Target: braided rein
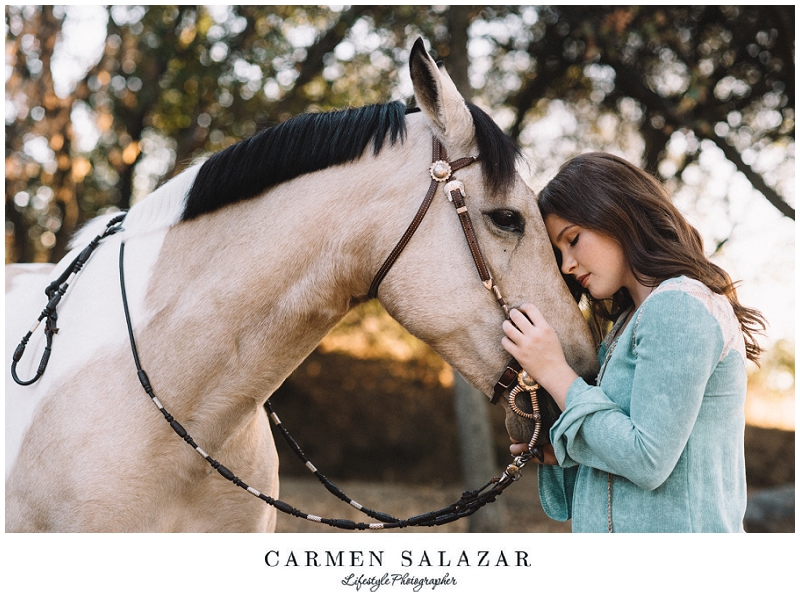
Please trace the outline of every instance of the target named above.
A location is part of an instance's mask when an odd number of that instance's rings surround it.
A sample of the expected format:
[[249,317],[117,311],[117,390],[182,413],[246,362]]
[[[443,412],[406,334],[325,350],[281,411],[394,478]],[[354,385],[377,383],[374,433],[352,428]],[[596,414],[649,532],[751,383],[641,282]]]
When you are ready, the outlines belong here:
[[176,434],[207,461],[209,465],[227,480],[280,511],[298,518],[346,530],[378,530],[422,526],[432,527],[445,524],[473,514],[488,503],[492,502],[514,481],[521,477],[519,471],[531,457],[529,453],[515,458],[500,477],[494,478],[478,490],[465,491],[459,500],[439,510],[422,514],[406,519],[402,519],[364,507],[350,498],[316,469],[306,458],[299,446],[283,425],[267,399],[265,407],[271,419],[296,454],[317,477],[329,492],[363,513],[380,521],[380,523],[356,522],[351,520],[326,518],[306,513],[285,502],[266,495],[237,477],[233,472],[202,449],[179,422],[169,413],[154,393],[147,374],[141,366],[130,316],[124,279],[124,242],[120,244],[119,262],[120,284],[124,310],[131,348],[140,384]]

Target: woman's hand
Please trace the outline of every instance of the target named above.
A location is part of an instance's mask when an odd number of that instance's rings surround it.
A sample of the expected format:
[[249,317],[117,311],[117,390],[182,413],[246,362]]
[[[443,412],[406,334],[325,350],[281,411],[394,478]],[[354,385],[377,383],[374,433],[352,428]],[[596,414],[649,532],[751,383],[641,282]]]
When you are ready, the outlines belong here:
[[[544,453],[544,460],[543,464],[548,465],[558,465],[557,459],[556,459],[552,445],[549,444],[539,447]],[[528,450],[528,443],[519,443],[510,445],[510,451],[513,456],[517,456],[522,454]],[[532,459],[531,463],[540,463],[537,458],[534,462]]]
[[524,304],[518,309],[510,309],[510,316],[515,326],[507,320],[503,322],[503,330],[506,336],[501,340],[503,348],[514,357],[532,378],[548,391],[563,412],[567,391],[572,383],[578,376],[567,363],[559,340],[555,332],[535,306],[531,304]]

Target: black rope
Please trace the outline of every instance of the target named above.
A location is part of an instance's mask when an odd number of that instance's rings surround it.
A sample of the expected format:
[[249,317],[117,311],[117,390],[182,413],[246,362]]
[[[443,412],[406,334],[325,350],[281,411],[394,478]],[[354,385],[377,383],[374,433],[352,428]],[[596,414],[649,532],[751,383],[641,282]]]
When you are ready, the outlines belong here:
[[[318,470],[306,456],[297,442],[288,431],[281,421],[268,398],[265,404],[265,408],[274,424],[281,433],[288,445],[309,470],[315,475],[322,484],[330,493],[351,506],[373,518],[387,522],[396,522],[400,520],[393,516],[367,508],[353,500]],[[480,494],[499,479],[498,478],[491,480],[478,490],[463,492],[462,501],[480,496]],[[527,455],[524,462],[530,459]],[[453,504],[462,504],[461,501]]]
[[[51,282],[45,290],[48,299],[48,303],[34,324],[25,335],[16,349],[12,357],[11,372],[13,380],[19,385],[26,386],[33,384],[42,376],[47,366],[52,350],[53,337],[58,332],[57,323],[57,306],[67,291],[71,282],[88,260],[101,241],[122,229],[121,223],[127,214],[123,211],[109,221],[104,232],[96,236],[82,252],[74,259],[66,270],[55,280]],[[16,368],[24,353],[28,342],[42,321],[46,319],[44,331],[46,340],[46,345],[35,375],[30,380],[22,380],[17,376]]]
[[[123,307],[134,361],[140,383],[176,434],[204,458],[223,477],[280,511],[295,517],[347,530],[394,529],[415,526],[436,526],[445,524],[473,514],[479,509],[493,501],[514,481],[519,478],[519,471],[530,458],[530,453],[516,458],[499,478],[491,480],[479,490],[464,492],[459,500],[441,509],[402,520],[398,518],[362,507],[361,511],[381,521],[379,523],[357,522],[346,519],[333,519],[320,517],[303,512],[289,504],[264,494],[238,478],[233,472],[206,453],[164,407],[154,393],[146,373],[142,368],[136,346],[124,282],[124,242],[120,244],[119,269]],[[353,502],[333,484],[320,474],[318,477],[329,490],[346,502]],[[308,462],[297,443],[292,438],[289,444],[304,461]],[[283,433],[285,429],[275,414],[276,424]],[[270,414],[274,414],[271,405],[267,403]],[[284,438],[291,438],[286,431]]]
[[330,493],[351,506],[373,518],[387,523],[400,521],[399,519],[390,515],[367,508],[353,500],[318,470],[307,458],[299,445],[284,426],[268,399],[265,404],[265,408],[274,424],[279,430],[289,446],[298,457]]

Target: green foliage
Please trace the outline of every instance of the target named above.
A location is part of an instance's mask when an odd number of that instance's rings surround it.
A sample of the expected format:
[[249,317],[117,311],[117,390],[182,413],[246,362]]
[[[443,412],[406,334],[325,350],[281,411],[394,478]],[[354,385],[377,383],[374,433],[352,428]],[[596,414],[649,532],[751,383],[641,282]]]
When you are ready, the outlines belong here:
[[6,6],[6,261],[55,261],[65,254],[68,237],[84,220],[110,210],[124,209],[195,160],[298,113],[401,99],[411,94],[406,67],[410,45],[420,34],[430,43],[432,55],[442,59],[466,95],[489,110],[525,148],[535,178],[550,172],[563,160],[587,147],[619,152],[663,176],[673,191],[690,183],[710,142],[783,214],[792,217],[794,125],[794,7],[661,7],[459,6],[421,9],[416,6],[180,6],[96,6],[106,24],[105,43],[72,88],[59,94],[53,66],[70,23],[81,19],[76,7]]

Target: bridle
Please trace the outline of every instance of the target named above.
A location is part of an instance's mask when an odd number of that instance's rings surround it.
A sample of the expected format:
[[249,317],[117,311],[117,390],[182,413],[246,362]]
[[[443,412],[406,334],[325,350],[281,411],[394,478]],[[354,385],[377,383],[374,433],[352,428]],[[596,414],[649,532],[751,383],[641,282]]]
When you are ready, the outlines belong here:
[[[511,361],[495,386],[491,402],[495,404],[516,378],[518,382],[509,396],[509,404],[516,414],[534,420],[535,428],[528,452],[516,457],[500,476],[491,480],[478,490],[464,492],[459,500],[441,509],[406,519],[401,519],[367,508],[351,499],[317,470],[285,428],[267,399],[265,408],[271,419],[293,450],[306,466],[332,494],[380,523],[355,522],[347,519],[331,519],[305,513],[250,486],[199,446],[186,430],[167,410],[155,394],[148,377],[141,364],[135,340],[125,287],[124,264],[125,241],[121,241],[119,255],[119,273],[123,307],[132,353],[140,384],[176,434],[202,457],[224,478],[284,513],[307,520],[349,530],[392,529],[414,526],[433,526],[445,524],[470,515],[494,500],[512,483],[521,477],[520,469],[534,456],[543,462],[542,450],[535,445],[542,424],[536,397],[537,384],[530,380],[515,360]],[[374,277],[368,293],[369,298],[376,298],[379,285],[410,240],[429,208],[440,183],[444,183],[444,192],[455,208],[480,277],[485,287],[492,292],[508,320],[509,308],[489,272],[478,243],[464,200],[466,195],[463,183],[452,176],[456,171],[478,161],[478,156],[470,156],[450,162],[440,142],[433,137],[433,162],[430,168],[432,182],[414,219]],[[12,358],[11,372],[16,383],[23,385],[31,384],[42,376],[51,352],[53,334],[59,330],[55,327],[57,306],[71,282],[103,239],[120,231],[125,212],[114,217],[106,227],[72,263],[62,275],[47,287],[48,303],[35,323],[22,339]],[[46,327],[47,345],[35,377],[27,381],[20,380],[16,373],[16,367],[32,334],[44,318],[48,321]],[[522,392],[530,392],[533,414],[526,413],[517,407],[515,397]]]
[[[433,140],[432,164],[429,170],[432,181],[426,194],[414,218],[401,238],[385,260],[373,279],[368,292],[368,299],[377,298],[378,287],[416,231],[431,204],[439,184],[444,183],[444,194],[454,206],[480,278],[485,288],[492,292],[506,319],[510,320],[509,308],[500,290],[493,280],[480,248],[465,202],[466,194],[464,184],[453,176],[456,171],[470,165],[479,160],[479,156],[469,156],[448,162],[446,150],[434,135]],[[543,455],[540,449],[535,445],[539,438],[541,427],[541,418],[536,395],[539,385],[522,369],[517,361],[512,358],[495,385],[490,403],[496,404],[500,397],[514,384],[508,399],[509,405],[514,413],[520,417],[534,420],[535,428],[529,447],[529,452],[543,462]],[[528,413],[519,408],[516,403],[516,397],[524,392],[530,394],[533,413]]]

